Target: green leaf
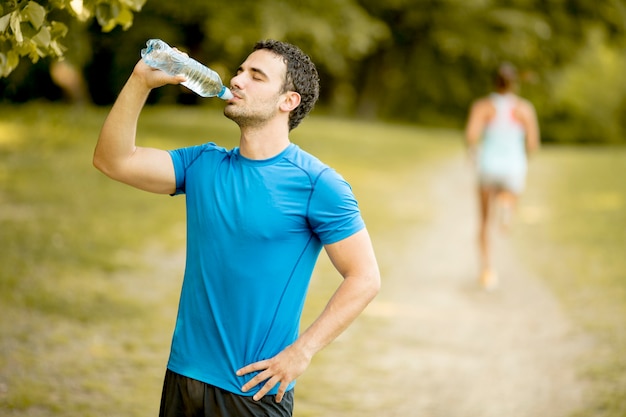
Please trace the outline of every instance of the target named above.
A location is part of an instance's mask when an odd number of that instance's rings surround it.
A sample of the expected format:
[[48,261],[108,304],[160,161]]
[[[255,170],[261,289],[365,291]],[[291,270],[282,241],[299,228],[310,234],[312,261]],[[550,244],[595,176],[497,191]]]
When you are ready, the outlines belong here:
[[126,5],[131,9],[135,11],[140,11],[143,6],[146,2],[146,0],[122,0],[122,3]]
[[0,52],[0,76],[2,76],[3,77],[8,75],[8,73],[6,69],[7,59],[6,55]]
[[12,51],[9,51],[6,55],[0,52],[0,77],[6,77],[16,68],[19,63],[19,55]]
[[116,20],[118,24],[122,26],[123,30],[126,30],[132,26],[133,22],[133,15],[131,11],[131,10],[124,6],[118,15]]
[[0,20],[0,33],[1,33],[5,32],[9,25],[10,21],[11,15],[7,14],[7,15],[1,17]]
[[31,22],[35,29],[39,29],[42,25],[45,19],[46,13],[45,8],[33,1],[30,1],[23,10],[22,13],[23,20],[27,20]]
[[87,7],[83,4],[83,0],[72,0],[68,2],[71,10],[79,21],[86,21],[91,15],[91,11],[89,7]]
[[58,9],[60,10],[64,9],[69,2],[68,0],[49,0],[48,3],[48,10],[53,10]]
[[16,0],[2,0],[2,5],[0,5],[0,16],[4,16],[11,13],[12,12],[16,9],[18,5]]
[[[107,3],[99,3],[96,8],[95,12],[98,23],[103,27],[103,31],[106,28],[110,27],[110,30],[115,26],[115,20],[119,12],[119,4],[116,2],[112,2],[111,4]],[[109,26],[113,23],[113,27]]]
[[47,26],[43,26],[37,34],[33,37],[31,39],[35,44],[43,48],[48,48],[51,41],[51,36],[49,28]]
[[54,53],[59,58],[64,56],[64,51],[65,53],[66,48],[64,47],[55,40],[53,40],[50,44],[50,48]]
[[19,64],[19,55],[13,51],[9,51],[7,55],[8,59],[8,66],[14,68]]
[[27,42],[35,36],[38,32],[38,30],[33,27],[30,23],[26,21],[22,21],[20,25],[22,35],[24,39],[24,42]]
[[30,43],[31,47],[30,47],[28,55],[30,59],[33,63],[37,63],[42,55],[41,51],[38,49],[34,43]]
[[10,26],[14,36],[18,44],[23,42],[23,37],[20,25],[21,21],[20,17],[18,12],[13,12],[10,17]]
[[64,37],[66,36],[68,32],[68,28],[64,23],[56,21],[52,21],[51,24],[51,36],[54,38]]

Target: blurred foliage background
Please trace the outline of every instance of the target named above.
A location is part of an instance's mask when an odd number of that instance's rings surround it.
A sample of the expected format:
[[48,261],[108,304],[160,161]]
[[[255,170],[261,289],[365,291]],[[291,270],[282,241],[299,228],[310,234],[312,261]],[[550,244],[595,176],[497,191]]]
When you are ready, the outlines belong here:
[[[90,166],[94,136],[149,38],[161,38],[215,69],[227,81],[258,39],[274,38],[296,43],[316,61],[322,78],[322,96],[314,117],[295,133],[310,150],[349,172],[382,248],[403,242],[388,232],[390,222],[428,221],[421,190],[407,174],[409,167],[426,166],[427,158],[459,151],[463,126],[471,100],[490,91],[492,71],[503,61],[513,62],[523,75],[521,93],[536,105],[545,142],[589,145],[548,147],[539,154],[531,173],[540,187],[531,188],[526,201],[545,209],[547,221],[528,228],[519,240],[529,242],[528,261],[538,265],[569,311],[599,341],[581,367],[593,385],[593,401],[577,416],[625,416],[626,378],[624,311],[626,307],[624,242],[626,238],[625,183],[618,174],[626,162],[625,144],[626,76],[626,0],[325,0],[187,1],[145,0],[0,0],[0,248],[0,302],[4,320],[0,321],[0,415],[113,416],[102,409],[136,417],[156,407],[178,291],[181,260],[168,253],[184,244],[184,222],[173,222],[185,201],[154,205],[156,196],[135,191],[102,177]],[[169,86],[154,91],[142,120],[145,140],[163,147],[180,146],[179,137],[195,137],[209,121],[216,137],[236,137],[236,127],[220,114],[199,107],[220,106],[219,101],[200,99],[183,87]],[[146,245],[145,261],[139,261],[131,248]],[[448,139],[425,126],[446,127]],[[318,114],[356,118],[356,124]],[[361,119],[401,122],[392,124],[363,123]],[[319,141],[320,131],[332,140],[332,147]],[[159,275],[150,266],[158,258]],[[367,164],[376,157],[379,170]],[[325,398],[312,390],[310,398]],[[75,107],[56,104],[70,101]]]
[[[626,119],[619,117],[626,109],[626,54],[626,4],[625,0],[439,0],[326,0],[310,1],[292,0],[186,1],[182,3],[165,0],[69,0],[37,1],[1,0],[0,15],[0,66],[7,75],[0,79],[1,102],[18,103],[39,99],[111,104],[139,58],[139,52],[149,38],[161,38],[215,69],[226,82],[257,40],[273,37],[297,44],[316,61],[322,77],[322,97],[317,111],[343,116],[412,122],[424,125],[461,127],[472,99],[490,91],[492,71],[503,61],[513,62],[522,73],[522,93],[536,105],[545,142],[588,143],[616,143],[625,142]],[[182,87],[163,88],[151,95],[151,103],[199,104],[201,100]],[[16,29],[27,39],[16,43]]]

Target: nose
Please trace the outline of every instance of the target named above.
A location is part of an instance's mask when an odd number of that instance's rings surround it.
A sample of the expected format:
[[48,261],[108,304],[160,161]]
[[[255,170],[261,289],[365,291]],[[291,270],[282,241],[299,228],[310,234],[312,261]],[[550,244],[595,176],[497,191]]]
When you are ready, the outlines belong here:
[[230,81],[230,85],[231,89],[234,89],[241,90],[243,85],[243,79],[242,74],[244,73],[240,73],[233,76]]

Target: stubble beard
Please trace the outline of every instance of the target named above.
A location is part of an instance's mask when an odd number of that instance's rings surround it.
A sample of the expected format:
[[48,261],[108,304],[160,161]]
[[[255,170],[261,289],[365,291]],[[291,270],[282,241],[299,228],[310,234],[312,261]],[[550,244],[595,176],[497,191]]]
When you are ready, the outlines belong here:
[[235,122],[240,128],[245,127],[254,127],[264,124],[265,118],[257,114],[251,114],[245,111],[240,111],[232,106],[226,106],[224,109],[224,115],[228,118]]
[[273,118],[278,112],[276,108],[276,101],[268,101],[261,106],[255,111],[254,111],[249,108],[243,108],[233,104],[229,104],[225,107],[223,112],[225,116],[233,121],[241,128],[258,127],[263,125]]

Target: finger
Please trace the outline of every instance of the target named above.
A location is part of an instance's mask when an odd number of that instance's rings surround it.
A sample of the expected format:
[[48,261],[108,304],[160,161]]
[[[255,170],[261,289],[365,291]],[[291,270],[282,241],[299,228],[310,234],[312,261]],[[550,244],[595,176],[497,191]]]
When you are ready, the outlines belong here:
[[283,382],[282,381],[277,392],[276,397],[275,399],[276,403],[280,403],[286,391],[288,384],[287,384]]
[[276,377],[272,377],[274,378],[269,379],[263,386],[253,397],[254,401],[258,401],[270,391],[279,381],[280,380]]
[[185,76],[181,74],[177,75],[170,75],[161,70],[155,69],[155,71],[161,71],[162,73],[156,78],[159,80],[163,83],[168,84],[179,84],[187,80]]
[[248,391],[262,382],[264,380],[256,377],[244,384],[241,388],[243,392],[247,392]]
[[242,376],[252,372],[263,370],[268,368],[268,365],[267,360],[263,360],[265,361],[261,361],[250,364],[244,367],[239,369],[236,373],[237,376]]
[[271,374],[267,370],[258,374],[249,381],[242,387],[242,391],[245,392],[249,391],[249,390],[267,380],[271,377]]
[[174,50],[188,57],[188,54],[185,52],[180,50],[176,47],[173,47]]

